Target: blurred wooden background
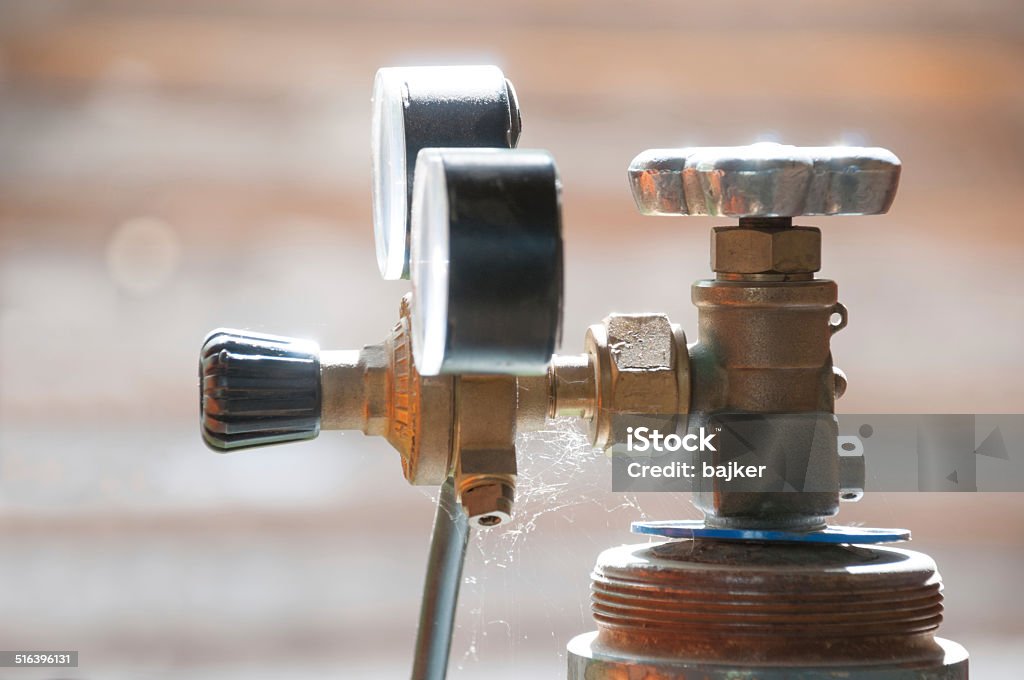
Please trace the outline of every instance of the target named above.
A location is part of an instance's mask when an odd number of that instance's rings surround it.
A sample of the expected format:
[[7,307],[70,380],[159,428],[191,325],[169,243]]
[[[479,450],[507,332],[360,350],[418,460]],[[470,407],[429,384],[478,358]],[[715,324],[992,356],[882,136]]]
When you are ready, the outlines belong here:
[[[80,648],[79,678],[403,677],[407,673],[432,508],[428,492],[406,487],[389,447],[357,435],[326,434],[313,444],[218,457],[201,446],[196,426],[195,360],[202,334],[221,324],[317,338],[325,347],[355,347],[380,339],[391,324],[406,284],[380,281],[373,256],[369,195],[369,95],[376,67],[418,63],[498,63],[514,81],[524,109],[523,146],[550,149],[559,162],[564,188],[567,282],[565,349],[577,352],[586,326],[612,311],[662,310],[694,332],[688,284],[707,272],[707,220],[645,219],[636,214],[623,177],[629,158],[647,147],[777,140],[800,144],[861,143],[888,146],[905,162],[901,193],[888,217],[825,219],[825,275],[837,279],[852,322],[834,343],[837,362],[850,376],[846,412],[1023,412],[1024,240],[1015,199],[1024,184],[1024,11],[1018,0],[695,3],[525,0],[513,4],[225,0],[216,3],[13,0],[0,3],[0,475],[0,648]],[[564,643],[592,626],[587,609],[588,572],[599,550],[628,540],[629,519],[694,515],[685,498],[652,495],[628,502],[610,493],[605,461],[581,450],[579,438],[560,427],[530,443],[521,517],[510,532],[481,536],[471,551],[454,659],[455,678],[563,677]],[[1024,559],[1024,501],[1020,494],[932,495],[876,495],[843,510],[844,521],[912,527],[916,546],[936,556],[947,582],[947,635],[969,646],[978,678],[1014,677],[1023,660],[1018,567]]]

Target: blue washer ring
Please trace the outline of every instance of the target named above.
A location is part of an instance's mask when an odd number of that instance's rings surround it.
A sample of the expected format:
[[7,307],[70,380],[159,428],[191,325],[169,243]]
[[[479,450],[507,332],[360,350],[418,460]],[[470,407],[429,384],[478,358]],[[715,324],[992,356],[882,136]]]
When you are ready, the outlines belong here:
[[743,529],[712,527],[707,526],[703,520],[672,520],[668,521],[638,521],[631,524],[632,533],[660,536],[668,538],[706,538],[743,541],[843,544],[868,544],[898,542],[909,540],[911,535],[909,530],[898,528],[879,528],[840,526],[828,526],[819,530],[803,532],[772,529]]

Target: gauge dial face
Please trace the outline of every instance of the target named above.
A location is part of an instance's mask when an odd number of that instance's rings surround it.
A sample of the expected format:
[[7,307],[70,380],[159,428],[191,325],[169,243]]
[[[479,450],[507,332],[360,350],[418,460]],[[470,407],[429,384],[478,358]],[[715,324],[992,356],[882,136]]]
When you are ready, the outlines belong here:
[[442,155],[437,149],[421,151],[417,163],[412,215],[411,262],[410,266],[414,297],[412,321],[414,359],[419,372],[424,375],[438,375],[443,364],[447,339],[448,302],[450,258],[448,187]]
[[407,233],[408,208],[407,201],[407,168],[405,126],[402,97],[403,78],[399,69],[379,69],[375,80],[373,96],[372,143],[372,195],[376,250],[379,269],[383,277],[389,280],[400,279],[405,272],[408,252]]
[[444,148],[420,150],[416,165],[411,227],[412,343],[417,370],[423,375],[454,374],[539,375],[545,372],[560,335],[562,300],[562,252],[559,184],[554,161],[546,151]]

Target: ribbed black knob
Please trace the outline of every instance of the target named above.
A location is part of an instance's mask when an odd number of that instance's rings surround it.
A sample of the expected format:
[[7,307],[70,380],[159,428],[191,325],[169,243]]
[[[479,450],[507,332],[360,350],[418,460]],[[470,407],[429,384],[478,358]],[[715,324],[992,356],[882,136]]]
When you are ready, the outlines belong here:
[[211,448],[221,451],[315,438],[319,434],[321,410],[321,392],[319,347],[315,342],[229,329],[218,329],[207,335],[202,348],[199,367],[201,424],[203,438]]

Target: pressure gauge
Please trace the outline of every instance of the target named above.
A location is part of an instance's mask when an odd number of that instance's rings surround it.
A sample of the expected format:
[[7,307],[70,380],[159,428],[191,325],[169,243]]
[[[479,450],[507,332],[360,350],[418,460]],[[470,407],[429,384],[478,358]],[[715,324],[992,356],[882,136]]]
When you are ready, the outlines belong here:
[[372,131],[373,209],[378,265],[384,278],[392,280],[409,277],[409,230],[414,166],[420,149],[435,147],[470,147],[513,148],[519,139],[521,120],[514,90],[499,68],[493,66],[386,67],[378,71],[374,85]]
[[560,186],[554,159],[546,152],[530,150],[450,149],[421,150],[416,166],[411,231],[411,274],[413,289],[412,335],[414,358],[419,372],[424,375],[459,373],[533,375],[544,373],[560,338],[563,291]]

